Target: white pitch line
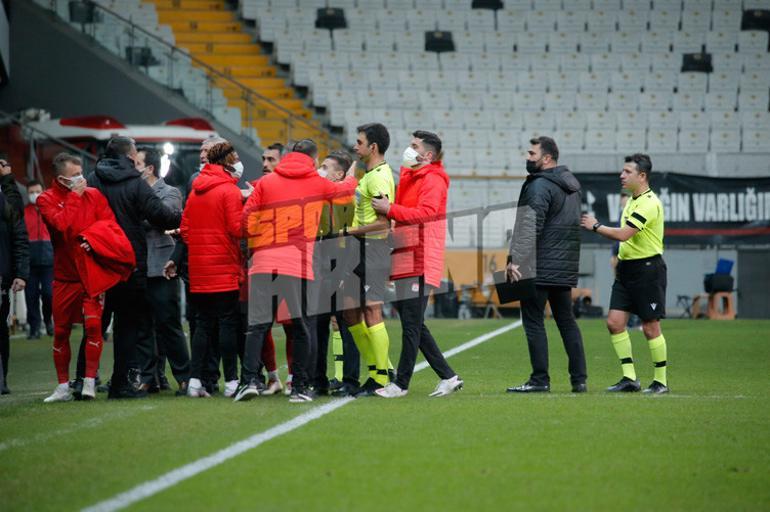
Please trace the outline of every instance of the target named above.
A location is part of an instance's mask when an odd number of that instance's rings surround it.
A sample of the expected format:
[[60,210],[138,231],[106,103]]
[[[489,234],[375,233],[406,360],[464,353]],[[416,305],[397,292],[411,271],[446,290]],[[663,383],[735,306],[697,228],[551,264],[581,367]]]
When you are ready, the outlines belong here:
[[[166,473],[155,479],[144,483],[104,501],[83,509],[83,512],[110,512],[120,510],[160,492],[257,447],[266,442],[297,429],[338,409],[355,400],[351,398],[342,398],[314,408],[288,421],[240,441],[210,455],[192,462]],[[516,328],[523,323],[519,320],[471,340],[446,352],[444,356],[448,358],[485,342],[494,337]],[[427,361],[415,366],[415,373],[428,367]]]

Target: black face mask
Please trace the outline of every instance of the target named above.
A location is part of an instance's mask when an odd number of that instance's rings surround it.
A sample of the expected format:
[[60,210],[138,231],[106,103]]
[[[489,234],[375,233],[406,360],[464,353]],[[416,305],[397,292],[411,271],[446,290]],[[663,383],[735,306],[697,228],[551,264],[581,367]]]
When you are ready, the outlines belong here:
[[537,166],[537,162],[528,160],[526,162],[526,168],[527,172],[531,174],[539,171],[539,169]]

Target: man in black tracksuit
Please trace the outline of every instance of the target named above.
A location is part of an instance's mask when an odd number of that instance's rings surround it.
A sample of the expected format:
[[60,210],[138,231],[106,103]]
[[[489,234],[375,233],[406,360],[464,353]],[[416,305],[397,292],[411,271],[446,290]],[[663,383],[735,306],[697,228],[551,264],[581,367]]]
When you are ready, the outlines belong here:
[[548,300],[569,358],[569,370],[573,392],[586,392],[586,366],[582,338],[572,310],[571,289],[577,285],[580,250],[580,227],[581,207],[580,184],[574,175],[564,166],[558,166],[558,147],[552,138],[538,137],[530,141],[527,164],[528,176],[521,190],[507,269],[508,280],[516,281],[522,278],[535,277],[536,292],[533,297],[521,301],[522,319],[528,343],[532,372],[528,381],[519,386],[508,388],[508,392],[526,393],[531,392],[546,392],[550,390],[550,378],[548,372],[548,347],[544,321],[545,304]]
[[88,179],[89,185],[99,190],[106,198],[119,224],[132,244],[136,257],[137,266],[128,281],[119,283],[107,292],[106,300],[114,312],[113,329],[114,351],[114,365],[109,398],[135,398],[146,396],[146,392],[135,390],[128,381],[128,363],[134,356],[138,333],[151,331],[148,326],[149,318],[147,311],[137,306],[144,303],[147,284],[147,246],[144,221],[161,230],[178,228],[181,218],[181,212],[170,209],[163,204],[137,170],[135,164],[137,149],[134,141],[127,137],[113,137],[108,143],[104,157],[97,162],[95,171]]

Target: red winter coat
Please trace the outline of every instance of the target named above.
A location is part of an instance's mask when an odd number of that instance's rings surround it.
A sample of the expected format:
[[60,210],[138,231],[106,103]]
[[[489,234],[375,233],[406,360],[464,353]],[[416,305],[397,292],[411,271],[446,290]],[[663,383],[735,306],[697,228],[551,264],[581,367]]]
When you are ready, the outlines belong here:
[[426,283],[435,287],[439,286],[443,275],[446,228],[446,207],[449,178],[443,169],[443,164],[439,161],[418,169],[402,167],[395,202],[391,207],[387,217],[396,221],[396,225],[393,236],[394,248],[392,255],[391,278],[396,279],[424,275]]
[[242,195],[236,184],[237,180],[221,166],[208,163],[193,182],[192,191],[184,209],[180,228],[182,237],[188,247],[188,266],[190,289],[192,293],[214,293],[238,290],[241,277],[242,258],[239,243],[241,232]]
[[274,172],[259,179],[244,208],[242,226],[249,239],[249,248],[254,250],[249,274],[277,274],[312,280],[314,276],[312,267],[313,251],[321,214],[325,205],[336,197],[353,195],[358,180],[351,176],[341,182],[335,183],[321,177],[317,172],[313,159],[301,153],[293,152],[285,156],[279,163]]
[[[54,250],[54,279],[60,281],[81,282],[88,291],[103,288],[105,280],[116,283],[124,278],[124,269],[102,268],[93,282],[89,276],[96,273],[84,274],[81,270],[87,265],[91,268],[94,264],[99,265],[98,260],[87,263],[79,260],[86,258],[86,253],[80,246],[83,237],[87,239],[88,230],[101,221],[106,221],[118,229],[120,234],[113,232],[114,238],[112,242],[119,248],[122,242],[128,240],[117,224],[115,217],[104,196],[95,188],[87,187],[80,197],[55,181],[53,186],[39,196],[36,203],[49,230]],[[131,262],[129,272],[134,269],[133,252],[131,248]],[[124,254],[120,261],[129,262],[128,255]]]

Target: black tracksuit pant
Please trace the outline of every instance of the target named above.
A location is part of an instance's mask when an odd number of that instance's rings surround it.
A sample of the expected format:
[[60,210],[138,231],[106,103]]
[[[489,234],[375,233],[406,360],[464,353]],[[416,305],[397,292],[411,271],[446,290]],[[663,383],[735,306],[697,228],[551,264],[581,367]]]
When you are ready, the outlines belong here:
[[402,349],[397,370],[396,383],[401,389],[407,390],[414,371],[418,350],[422,352],[430,366],[441,379],[448,379],[457,375],[448,364],[431,333],[424,323],[424,316],[432,286],[424,284],[424,277],[415,278],[396,280],[396,301],[394,305],[398,311],[402,326]]
[[145,296],[147,292],[147,284],[146,277],[138,278],[134,276],[127,281],[118,284],[108,291],[106,299],[113,311],[113,334],[114,364],[111,385],[114,390],[129,385],[128,378],[128,365],[136,361],[136,349],[140,337],[150,331],[150,313],[141,305],[145,303]]
[[241,381],[245,383],[258,380],[261,366],[261,352],[266,334],[272,327],[278,305],[285,300],[292,318],[293,350],[292,374],[293,376],[292,387],[298,390],[302,390],[312,385],[311,379],[314,372],[315,362],[310,359],[316,351],[312,345],[306,305],[307,281],[300,278],[288,276],[275,276],[268,274],[255,274],[250,276],[249,319],[249,327],[245,342]]
[[213,339],[218,336],[219,350],[221,354],[225,381],[238,380],[237,372],[238,344],[237,339],[240,326],[240,317],[238,297],[238,290],[214,293],[190,293],[196,313],[196,327],[191,343],[192,352],[191,369],[191,377],[204,381],[204,375],[209,359],[209,349]]
[[150,277],[148,282],[146,302],[152,316],[151,325],[152,329],[148,337],[151,343],[148,347],[138,347],[139,364],[143,383],[156,383],[165,370],[165,359],[169,362],[175,380],[179,383],[189,380],[190,371],[190,358],[187,347],[187,342],[182,327],[181,320],[179,279],[168,280],[163,277]]
[[532,369],[532,373],[528,382],[534,385],[550,385],[550,379],[548,369],[549,364],[548,349],[548,342],[544,322],[544,313],[546,301],[550,303],[551,310],[562,338],[569,360],[569,371],[572,385],[585,383],[587,378],[585,357],[582,336],[575,319],[571,299],[571,288],[567,287],[537,286],[535,298],[521,300],[522,319],[527,339]]

